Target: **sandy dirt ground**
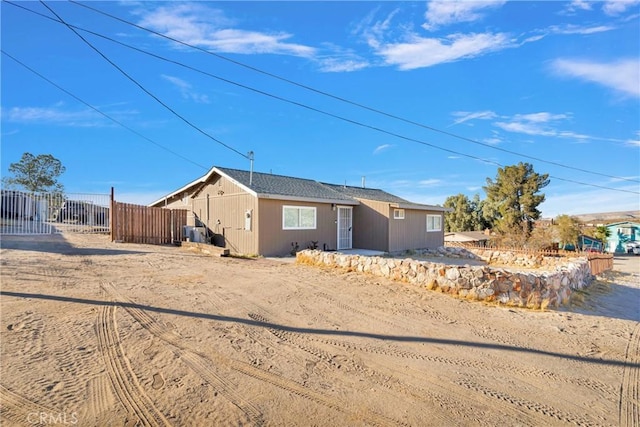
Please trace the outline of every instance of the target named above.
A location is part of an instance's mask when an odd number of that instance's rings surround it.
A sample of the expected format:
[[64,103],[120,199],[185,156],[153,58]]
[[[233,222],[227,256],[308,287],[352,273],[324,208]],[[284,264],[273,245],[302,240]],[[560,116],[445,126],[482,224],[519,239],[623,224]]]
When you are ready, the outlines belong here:
[[468,302],[419,288],[374,277],[267,259],[217,258],[180,248],[111,243],[105,236],[60,235],[40,237],[2,236],[0,320],[0,425],[5,426],[59,425],[104,426],[256,426],[353,426],[376,425],[437,426],[640,426],[640,257],[617,258],[615,271],[604,275],[585,291],[577,293],[572,306],[556,311],[533,311]]

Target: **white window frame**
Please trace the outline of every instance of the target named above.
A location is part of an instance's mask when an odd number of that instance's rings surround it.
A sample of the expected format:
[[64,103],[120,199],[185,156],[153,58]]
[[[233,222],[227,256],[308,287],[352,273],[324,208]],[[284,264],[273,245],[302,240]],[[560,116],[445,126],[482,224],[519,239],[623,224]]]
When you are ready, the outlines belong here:
[[[317,208],[309,206],[298,206],[284,205],[282,211],[282,224],[283,230],[311,230],[317,228]],[[289,209],[294,209],[298,211],[297,218],[298,216],[298,226],[292,227],[286,225],[286,218],[285,211]],[[313,211],[313,226],[309,226],[305,227],[300,225],[300,212],[305,211]]]
[[[442,231],[442,215],[437,215],[427,214],[426,219],[426,231],[429,232],[438,232]],[[438,220],[437,229],[430,219],[434,219],[437,218]]]
[[394,219],[405,219],[405,210],[403,209],[394,209],[393,216]]

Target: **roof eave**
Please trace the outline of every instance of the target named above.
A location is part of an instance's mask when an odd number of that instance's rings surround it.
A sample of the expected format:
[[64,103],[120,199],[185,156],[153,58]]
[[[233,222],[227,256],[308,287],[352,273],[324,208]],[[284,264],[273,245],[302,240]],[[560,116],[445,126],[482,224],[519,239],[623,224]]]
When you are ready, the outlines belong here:
[[260,193],[256,195],[260,199],[268,199],[275,200],[292,201],[314,203],[333,204],[340,205],[344,205],[355,206],[360,204],[360,202],[356,200],[332,199],[305,197],[293,196],[274,194]]
[[452,212],[454,209],[438,206],[426,205],[410,203],[390,203],[389,205],[394,208],[413,210],[429,211],[444,212]]
[[213,171],[213,168],[204,175],[189,183],[175,191],[153,202],[148,205],[149,207],[153,207],[170,199],[175,197],[191,188],[195,186],[206,182],[210,177]]

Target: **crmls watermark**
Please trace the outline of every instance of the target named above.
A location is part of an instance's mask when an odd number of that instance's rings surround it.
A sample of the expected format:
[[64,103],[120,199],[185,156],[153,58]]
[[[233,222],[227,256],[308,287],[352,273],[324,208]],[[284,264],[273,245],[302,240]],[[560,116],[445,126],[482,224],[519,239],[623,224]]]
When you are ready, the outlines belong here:
[[30,412],[27,417],[27,422],[32,425],[76,425],[78,422],[78,417],[76,412],[70,413],[36,412]]

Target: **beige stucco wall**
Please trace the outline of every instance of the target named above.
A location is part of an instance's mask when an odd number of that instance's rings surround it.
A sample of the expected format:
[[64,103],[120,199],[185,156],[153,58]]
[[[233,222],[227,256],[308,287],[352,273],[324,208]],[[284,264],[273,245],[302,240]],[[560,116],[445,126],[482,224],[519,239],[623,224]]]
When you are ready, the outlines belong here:
[[[325,244],[327,249],[335,249],[337,245],[337,211],[332,210],[331,204],[287,201],[268,199],[259,199],[259,210],[260,214],[258,220],[261,233],[258,254],[266,256],[279,256],[288,255],[293,248],[292,243],[298,242],[299,249],[306,249],[312,241],[317,241],[318,249],[323,249]],[[316,230],[283,230],[283,208],[285,206],[307,206],[316,207]]]
[[[179,194],[165,203],[167,208],[188,209],[187,225],[193,226],[201,223],[206,225],[211,232],[218,235],[214,243],[221,244],[221,235],[225,245],[232,253],[245,254],[258,254],[258,224],[256,220],[258,204],[256,198],[232,182],[223,177],[216,177],[211,182],[205,185],[196,192]],[[250,230],[245,230],[245,214],[249,210],[252,217]]]
[[[241,254],[271,256],[280,256],[289,254],[293,248],[292,244],[297,242],[299,249],[307,249],[312,241],[316,241],[319,249],[337,249],[337,210],[333,210],[330,203],[298,202],[264,198],[258,199],[224,177],[215,176],[211,182],[198,189],[195,194],[177,195],[172,199],[167,200],[166,207],[185,209],[189,210],[187,225],[196,225],[196,219],[207,226],[211,232],[224,237],[224,246],[234,253]],[[394,252],[411,249],[435,248],[444,245],[444,232],[426,232],[426,214],[436,214],[442,216],[442,212],[430,212],[405,209],[405,218],[401,220],[393,219],[393,208],[386,202],[367,200],[360,200],[360,204],[353,207],[353,248],[366,249]],[[315,230],[284,230],[282,223],[283,205],[294,206],[309,206],[317,208],[317,225]],[[245,216],[248,211],[252,216],[249,230],[245,229]]]
[[[393,219],[393,208],[391,208],[389,213],[391,217],[389,221],[389,252],[396,252],[405,250],[431,248],[436,248],[444,244],[444,230],[437,232],[426,232],[427,215],[440,215],[442,218],[442,212],[434,212],[405,209],[405,219]],[[442,229],[444,226],[444,219],[441,218]]]
[[[258,206],[256,198],[233,183],[222,177],[217,177],[214,181],[203,188],[192,201],[192,213],[213,232],[218,236],[218,241],[221,235],[224,240],[224,247],[228,248],[232,253],[243,254],[258,254],[258,239],[259,227],[256,221],[258,214]],[[249,229],[245,229],[245,214],[250,211],[251,219]]]
[[361,204],[353,208],[353,248],[388,251],[389,237],[388,225],[389,221],[389,203],[367,200],[360,200]]

